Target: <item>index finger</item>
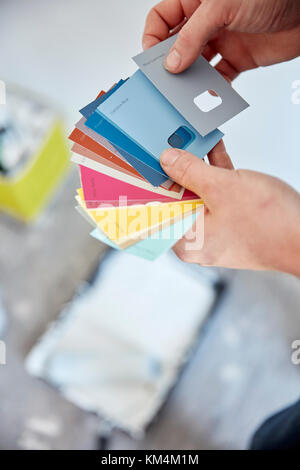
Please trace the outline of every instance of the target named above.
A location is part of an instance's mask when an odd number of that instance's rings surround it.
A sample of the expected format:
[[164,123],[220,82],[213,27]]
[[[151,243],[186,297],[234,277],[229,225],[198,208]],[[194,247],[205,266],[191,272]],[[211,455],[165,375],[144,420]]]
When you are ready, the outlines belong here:
[[151,9],[147,17],[142,41],[144,50],[168,38],[172,30],[177,27],[193,14],[201,2],[201,0],[163,0]]
[[234,168],[233,164],[226,150],[223,140],[221,140],[208,154],[208,159],[210,164],[217,167],[226,169],[233,170]]

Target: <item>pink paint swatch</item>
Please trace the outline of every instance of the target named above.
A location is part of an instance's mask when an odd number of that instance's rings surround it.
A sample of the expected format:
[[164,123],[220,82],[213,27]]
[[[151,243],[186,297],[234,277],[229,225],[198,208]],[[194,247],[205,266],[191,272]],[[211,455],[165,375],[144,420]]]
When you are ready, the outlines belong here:
[[[80,174],[84,197],[87,208],[95,208],[106,205],[112,205],[114,206],[125,205],[144,204],[156,201],[161,203],[168,202],[179,202],[179,200],[151,192],[126,183],[117,179],[111,177],[95,171],[84,166],[79,165],[80,170]],[[189,190],[185,190],[181,201],[188,200],[199,199],[199,197]]]

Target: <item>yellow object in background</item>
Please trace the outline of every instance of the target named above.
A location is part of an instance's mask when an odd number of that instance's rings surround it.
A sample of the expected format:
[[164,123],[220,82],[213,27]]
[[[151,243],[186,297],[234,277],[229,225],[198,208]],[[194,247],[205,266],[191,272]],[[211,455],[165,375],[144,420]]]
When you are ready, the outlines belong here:
[[62,123],[58,120],[52,123],[47,134],[42,143],[35,153],[24,166],[16,176],[9,178],[4,176],[0,176],[0,209],[13,215],[24,221],[29,221],[35,218],[49,199],[67,167],[69,162],[69,152],[63,129]]

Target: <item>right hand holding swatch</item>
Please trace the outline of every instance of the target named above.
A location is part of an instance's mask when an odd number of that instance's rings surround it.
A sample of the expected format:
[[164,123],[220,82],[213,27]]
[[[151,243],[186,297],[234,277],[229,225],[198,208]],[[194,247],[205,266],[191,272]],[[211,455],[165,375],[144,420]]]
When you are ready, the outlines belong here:
[[166,60],[165,66],[171,73],[179,73],[189,67],[201,53],[210,62],[219,52],[222,57],[216,67],[223,76],[230,81],[237,77],[243,71],[292,59],[300,55],[300,0],[163,0],[152,8],[147,18],[143,38],[143,47],[146,49],[169,37],[173,33],[179,31],[178,37]]

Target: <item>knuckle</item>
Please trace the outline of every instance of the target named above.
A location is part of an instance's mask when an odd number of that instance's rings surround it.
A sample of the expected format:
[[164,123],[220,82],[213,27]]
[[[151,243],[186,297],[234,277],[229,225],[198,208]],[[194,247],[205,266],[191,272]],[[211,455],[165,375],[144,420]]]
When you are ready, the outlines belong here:
[[230,25],[232,21],[234,13],[238,10],[238,3],[242,0],[238,0],[235,6],[233,2],[228,2],[228,0],[204,0],[203,5],[205,8],[205,15],[207,20],[210,24],[217,23],[218,26],[226,25]]

